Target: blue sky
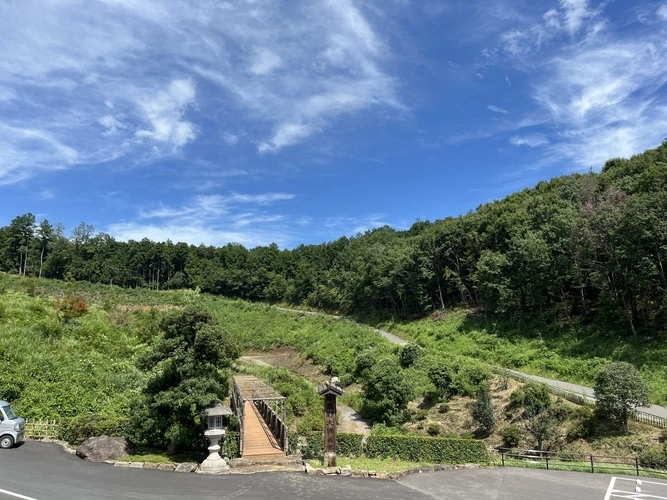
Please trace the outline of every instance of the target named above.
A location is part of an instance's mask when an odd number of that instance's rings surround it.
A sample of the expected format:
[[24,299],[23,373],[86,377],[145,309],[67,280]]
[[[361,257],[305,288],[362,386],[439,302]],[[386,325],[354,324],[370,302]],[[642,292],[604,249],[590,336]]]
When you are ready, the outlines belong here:
[[231,241],[250,247],[276,242],[281,247],[328,241],[387,224],[402,230],[418,219],[433,220],[465,213],[481,204],[558,175],[600,168],[608,157],[628,156],[658,145],[667,135],[667,2],[569,0],[180,0],[0,0],[0,184],[0,225],[27,211],[72,229],[83,220],[120,240],[143,238],[221,245]]

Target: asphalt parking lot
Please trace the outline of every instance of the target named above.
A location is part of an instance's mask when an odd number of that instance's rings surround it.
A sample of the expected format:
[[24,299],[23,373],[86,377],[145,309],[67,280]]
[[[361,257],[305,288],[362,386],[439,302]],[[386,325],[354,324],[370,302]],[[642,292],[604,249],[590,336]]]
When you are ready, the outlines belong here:
[[29,442],[13,450],[0,450],[0,500],[20,499],[29,500],[112,499],[150,500],[167,499],[269,499],[276,500],[313,499],[424,500],[428,499],[449,500],[614,500],[622,498],[640,500],[667,500],[667,481],[641,478],[639,485],[636,477],[512,468],[454,470],[410,475],[398,482],[370,479],[313,476],[297,473],[265,473],[250,475],[204,476],[163,471],[119,468],[106,464],[89,463],[66,453],[58,445],[50,443]]

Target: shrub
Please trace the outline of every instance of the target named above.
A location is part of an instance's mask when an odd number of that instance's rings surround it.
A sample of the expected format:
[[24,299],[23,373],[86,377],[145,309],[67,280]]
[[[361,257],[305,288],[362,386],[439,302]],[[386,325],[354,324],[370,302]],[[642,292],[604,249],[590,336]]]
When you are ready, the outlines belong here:
[[423,409],[420,409],[415,412],[414,419],[417,421],[422,421],[426,419],[428,415],[428,413],[427,411]]
[[222,452],[227,454],[231,458],[237,458],[240,456],[239,439],[239,432],[233,431],[227,431],[226,438],[223,443]]
[[347,433],[337,433],[337,442],[336,447],[338,455],[353,457],[360,457],[363,453],[363,434]]
[[441,428],[440,430],[440,425],[436,423],[432,423],[428,426],[427,433],[431,436],[437,436],[440,434]]
[[83,298],[75,296],[69,296],[62,299],[57,299],[55,307],[58,316],[65,321],[78,318],[84,315],[88,312],[88,306]]
[[642,452],[639,456],[640,464],[646,467],[665,469],[667,469],[667,445],[663,445],[662,447],[655,447],[649,448]]
[[439,404],[437,409],[438,413],[443,414],[447,413],[450,409],[450,405],[447,403],[442,403],[440,404]]
[[548,388],[545,384],[528,383],[523,388],[524,395],[522,404],[525,412],[525,416],[532,417],[542,412],[551,406],[551,399]]
[[365,450],[368,457],[373,458],[388,458],[418,462],[443,463],[486,463],[490,460],[484,441],[468,439],[451,439],[404,436],[377,436],[371,435],[367,441]]
[[421,352],[421,347],[414,343],[410,342],[401,348],[399,356],[399,362],[403,368],[407,368],[413,365],[419,359]]
[[515,448],[518,447],[521,439],[521,430],[517,426],[513,425],[509,425],[500,430],[500,435],[503,440],[503,446],[511,448]]
[[482,387],[479,391],[477,399],[471,406],[471,416],[474,422],[480,425],[484,430],[489,431],[495,426],[495,420],[493,408],[489,391],[487,387]]
[[99,436],[124,437],[128,435],[128,420],[124,418],[113,417],[105,415],[95,414],[86,414],[73,418],[64,428],[61,432],[61,438],[69,443],[73,445],[78,445],[90,438]]

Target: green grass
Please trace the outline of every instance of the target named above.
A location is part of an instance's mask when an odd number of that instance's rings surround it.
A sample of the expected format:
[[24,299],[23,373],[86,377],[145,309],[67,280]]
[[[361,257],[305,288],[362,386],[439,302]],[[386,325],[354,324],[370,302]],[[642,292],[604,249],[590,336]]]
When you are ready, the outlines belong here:
[[173,455],[167,455],[165,451],[159,449],[147,447],[139,447],[135,453],[131,455],[120,457],[116,460],[122,461],[133,462],[164,463],[167,464],[190,462],[200,463],[206,458],[207,454],[203,452],[194,451],[178,453]]
[[[377,472],[384,472],[386,473],[397,472],[420,467],[425,467],[435,465],[428,463],[403,461],[390,459],[374,459],[362,457],[360,458],[337,457],[337,467],[349,467],[360,470],[373,470]],[[316,459],[312,459],[308,461],[312,467],[319,468],[323,468],[323,462]]]
[[[591,473],[591,466],[590,462],[582,461],[572,461],[554,460],[550,459],[548,469],[551,470],[561,470]],[[616,474],[629,475],[633,476],[637,474],[637,470],[634,465],[594,463],[594,473]],[[547,469],[546,461],[522,460],[511,460],[505,459],[505,466],[536,469]],[[639,476],[644,477],[667,478],[667,471],[662,471],[639,466]],[[491,464],[497,466],[503,465],[500,459],[497,459]]]
[[375,324],[408,340],[414,341],[433,352],[461,355],[474,358],[496,366],[515,369],[530,373],[588,386],[594,385],[596,375],[609,361],[628,361],[636,366],[650,387],[652,402],[659,404],[667,404],[667,367],[664,362],[667,357],[667,339],[642,339],[600,330],[590,326],[585,327],[576,325],[543,327],[521,327],[513,324],[495,322],[471,315],[465,310],[445,311],[444,318],[437,320],[426,318],[414,321],[386,321]]

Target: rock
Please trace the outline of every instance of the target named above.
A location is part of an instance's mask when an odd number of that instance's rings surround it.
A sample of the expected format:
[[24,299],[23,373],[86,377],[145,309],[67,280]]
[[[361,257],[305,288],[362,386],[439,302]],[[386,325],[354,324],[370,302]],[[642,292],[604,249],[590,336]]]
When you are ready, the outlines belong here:
[[96,462],[102,462],[106,460],[112,460],[124,456],[133,454],[136,450],[136,446],[128,439],[121,437],[112,437],[102,436],[89,438],[76,449],[76,455],[84,459]]
[[174,464],[169,464],[161,463],[159,464],[158,465],[157,470],[175,471],[176,465]]
[[185,462],[187,463],[182,463],[177,465],[175,469],[176,472],[186,473],[190,473],[195,471],[197,467],[197,463],[189,463]]
[[148,462],[144,463],[144,469],[148,469],[157,470],[159,464],[157,463],[153,463]]
[[131,462],[130,464],[129,462],[128,468],[144,468],[144,463],[142,462]]
[[346,466],[348,467],[339,468],[339,472],[338,473],[339,475],[348,477],[352,475],[352,470],[350,466]]
[[117,467],[127,467],[129,466],[129,462],[123,461],[116,461],[115,463],[114,461],[114,466]]

